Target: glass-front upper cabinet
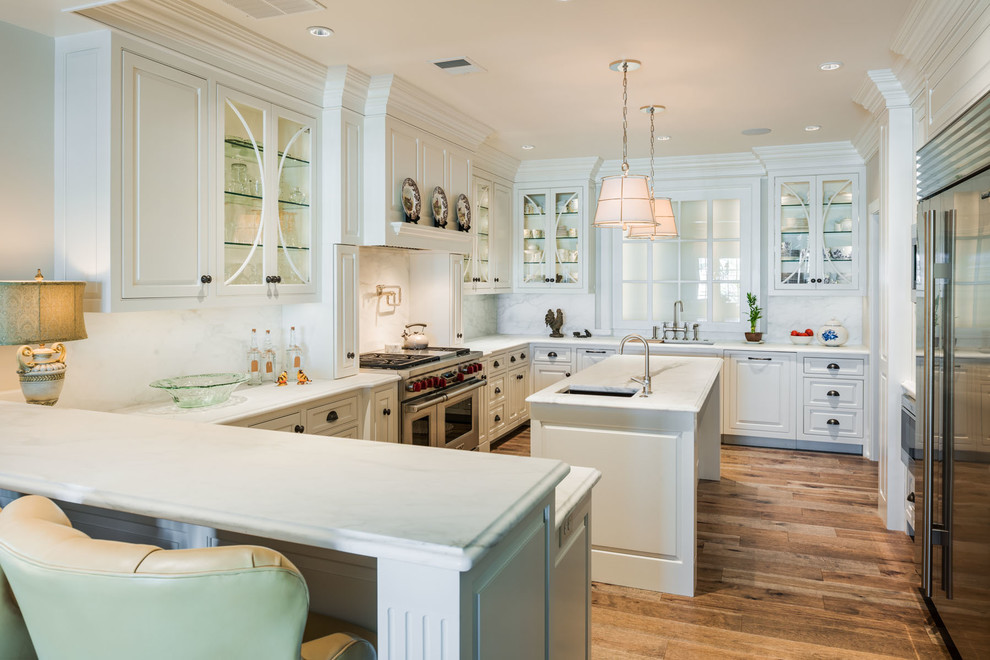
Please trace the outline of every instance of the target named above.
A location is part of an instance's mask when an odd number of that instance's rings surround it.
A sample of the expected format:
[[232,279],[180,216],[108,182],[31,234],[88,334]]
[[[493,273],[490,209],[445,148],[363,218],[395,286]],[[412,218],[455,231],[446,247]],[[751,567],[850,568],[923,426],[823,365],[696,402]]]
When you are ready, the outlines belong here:
[[587,289],[587,224],[584,204],[586,189],[583,185],[572,188],[561,188],[537,190],[522,190],[519,194],[519,216],[521,220],[517,245],[521,245],[517,285],[524,288],[573,289]]
[[773,233],[770,251],[773,270],[771,282],[773,291],[844,292],[861,289],[862,251],[861,203],[858,174],[828,176],[774,177],[774,202]]
[[218,262],[223,265],[223,279],[219,286],[221,293],[276,295],[280,291],[296,293],[310,292],[314,285],[312,273],[314,236],[312,197],[315,189],[312,157],[314,144],[314,120],[257,99],[230,90],[220,89],[223,181],[222,222],[223,239]]
[[490,282],[492,269],[490,264],[492,231],[491,204],[493,197],[491,181],[474,177],[473,193],[474,216],[470,231],[475,237],[472,249],[472,253],[464,256],[464,281],[467,286],[466,290],[474,291],[487,289]]

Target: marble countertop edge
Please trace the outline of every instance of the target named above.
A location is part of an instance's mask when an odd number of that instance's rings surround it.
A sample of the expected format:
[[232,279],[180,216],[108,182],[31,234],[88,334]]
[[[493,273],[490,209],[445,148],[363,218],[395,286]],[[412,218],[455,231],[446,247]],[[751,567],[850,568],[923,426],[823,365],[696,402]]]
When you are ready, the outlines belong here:
[[580,501],[600,480],[602,476],[601,472],[594,468],[575,466],[571,466],[569,474],[556,488],[555,517],[556,526],[559,527]]

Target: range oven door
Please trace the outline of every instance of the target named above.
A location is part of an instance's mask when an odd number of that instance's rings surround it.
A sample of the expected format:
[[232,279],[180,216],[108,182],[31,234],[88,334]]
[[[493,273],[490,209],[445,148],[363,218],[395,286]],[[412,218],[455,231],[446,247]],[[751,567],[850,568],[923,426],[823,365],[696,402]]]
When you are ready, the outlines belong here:
[[438,406],[438,446],[453,449],[473,450],[477,448],[479,443],[479,427],[480,393],[485,382],[480,380],[461,388],[446,396]]
[[438,446],[437,427],[438,429],[437,418],[438,413],[436,400],[432,401],[413,404],[404,404],[402,411],[402,426],[401,443],[423,446]]

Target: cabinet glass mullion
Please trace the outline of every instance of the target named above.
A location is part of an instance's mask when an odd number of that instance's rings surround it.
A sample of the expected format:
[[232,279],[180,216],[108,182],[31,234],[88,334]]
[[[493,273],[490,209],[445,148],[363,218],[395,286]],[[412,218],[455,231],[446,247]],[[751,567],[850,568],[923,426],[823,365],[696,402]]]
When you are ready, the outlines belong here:
[[275,223],[277,244],[276,273],[281,279],[280,286],[308,284],[312,281],[312,253],[313,223],[312,206],[314,173],[312,166],[313,134],[312,127],[300,118],[293,117],[284,111],[278,111],[275,125],[278,151],[275,155],[275,188],[271,191],[277,200],[277,214]]

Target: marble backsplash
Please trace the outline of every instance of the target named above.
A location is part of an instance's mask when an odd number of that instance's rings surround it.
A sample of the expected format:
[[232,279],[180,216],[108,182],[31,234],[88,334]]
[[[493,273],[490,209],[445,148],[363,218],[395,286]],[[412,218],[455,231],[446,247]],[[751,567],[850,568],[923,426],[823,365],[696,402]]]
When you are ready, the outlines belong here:
[[833,318],[838,319],[849,332],[848,345],[863,345],[864,311],[866,298],[857,296],[767,296],[762,305],[766,321],[765,340],[772,342],[790,342],[789,335],[792,330],[817,329]]
[[[68,368],[59,406],[97,410],[110,410],[135,404],[170,401],[168,395],[148,386],[152,380],[188,374],[246,371],[246,352],[249,346],[251,328],[257,328],[259,335],[259,348],[263,345],[264,329],[272,330],[273,344],[281,355],[283,351],[282,306],[263,306],[262,307],[117,313],[113,314],[89,313],[85,315],[88,339],[66,343]],[[15,364],[12,358],[8,364],[12,373]]]
[[[360,352],[382,350],[386,344],[401,343],[405,325],[411,322],[409,314],[411,297],[409,252],[403,249],[371,247],[361,247],[359,253]],[[395,287],[401,288],[401,302],[396,307],[388,304],[385,296],[378,296],[376,288],[379,284],[387,286],[389,290],[396,291]]]
[[534,334],[538,335],[550,332],[544,320],[548,310],[562,309],[564,316],[563,334],[570,336],[574,331],[581,332],[587,329],[595,333],[596,325],[596,313],[595,294],[552,294],[519,293],[497,295],[497,332],[504,334]]
[[498,304],[497,300],[498,296],[490,294],[482,295],[464,295],[462,305],[463,332],[466,339],[491,335],[497,333]]

